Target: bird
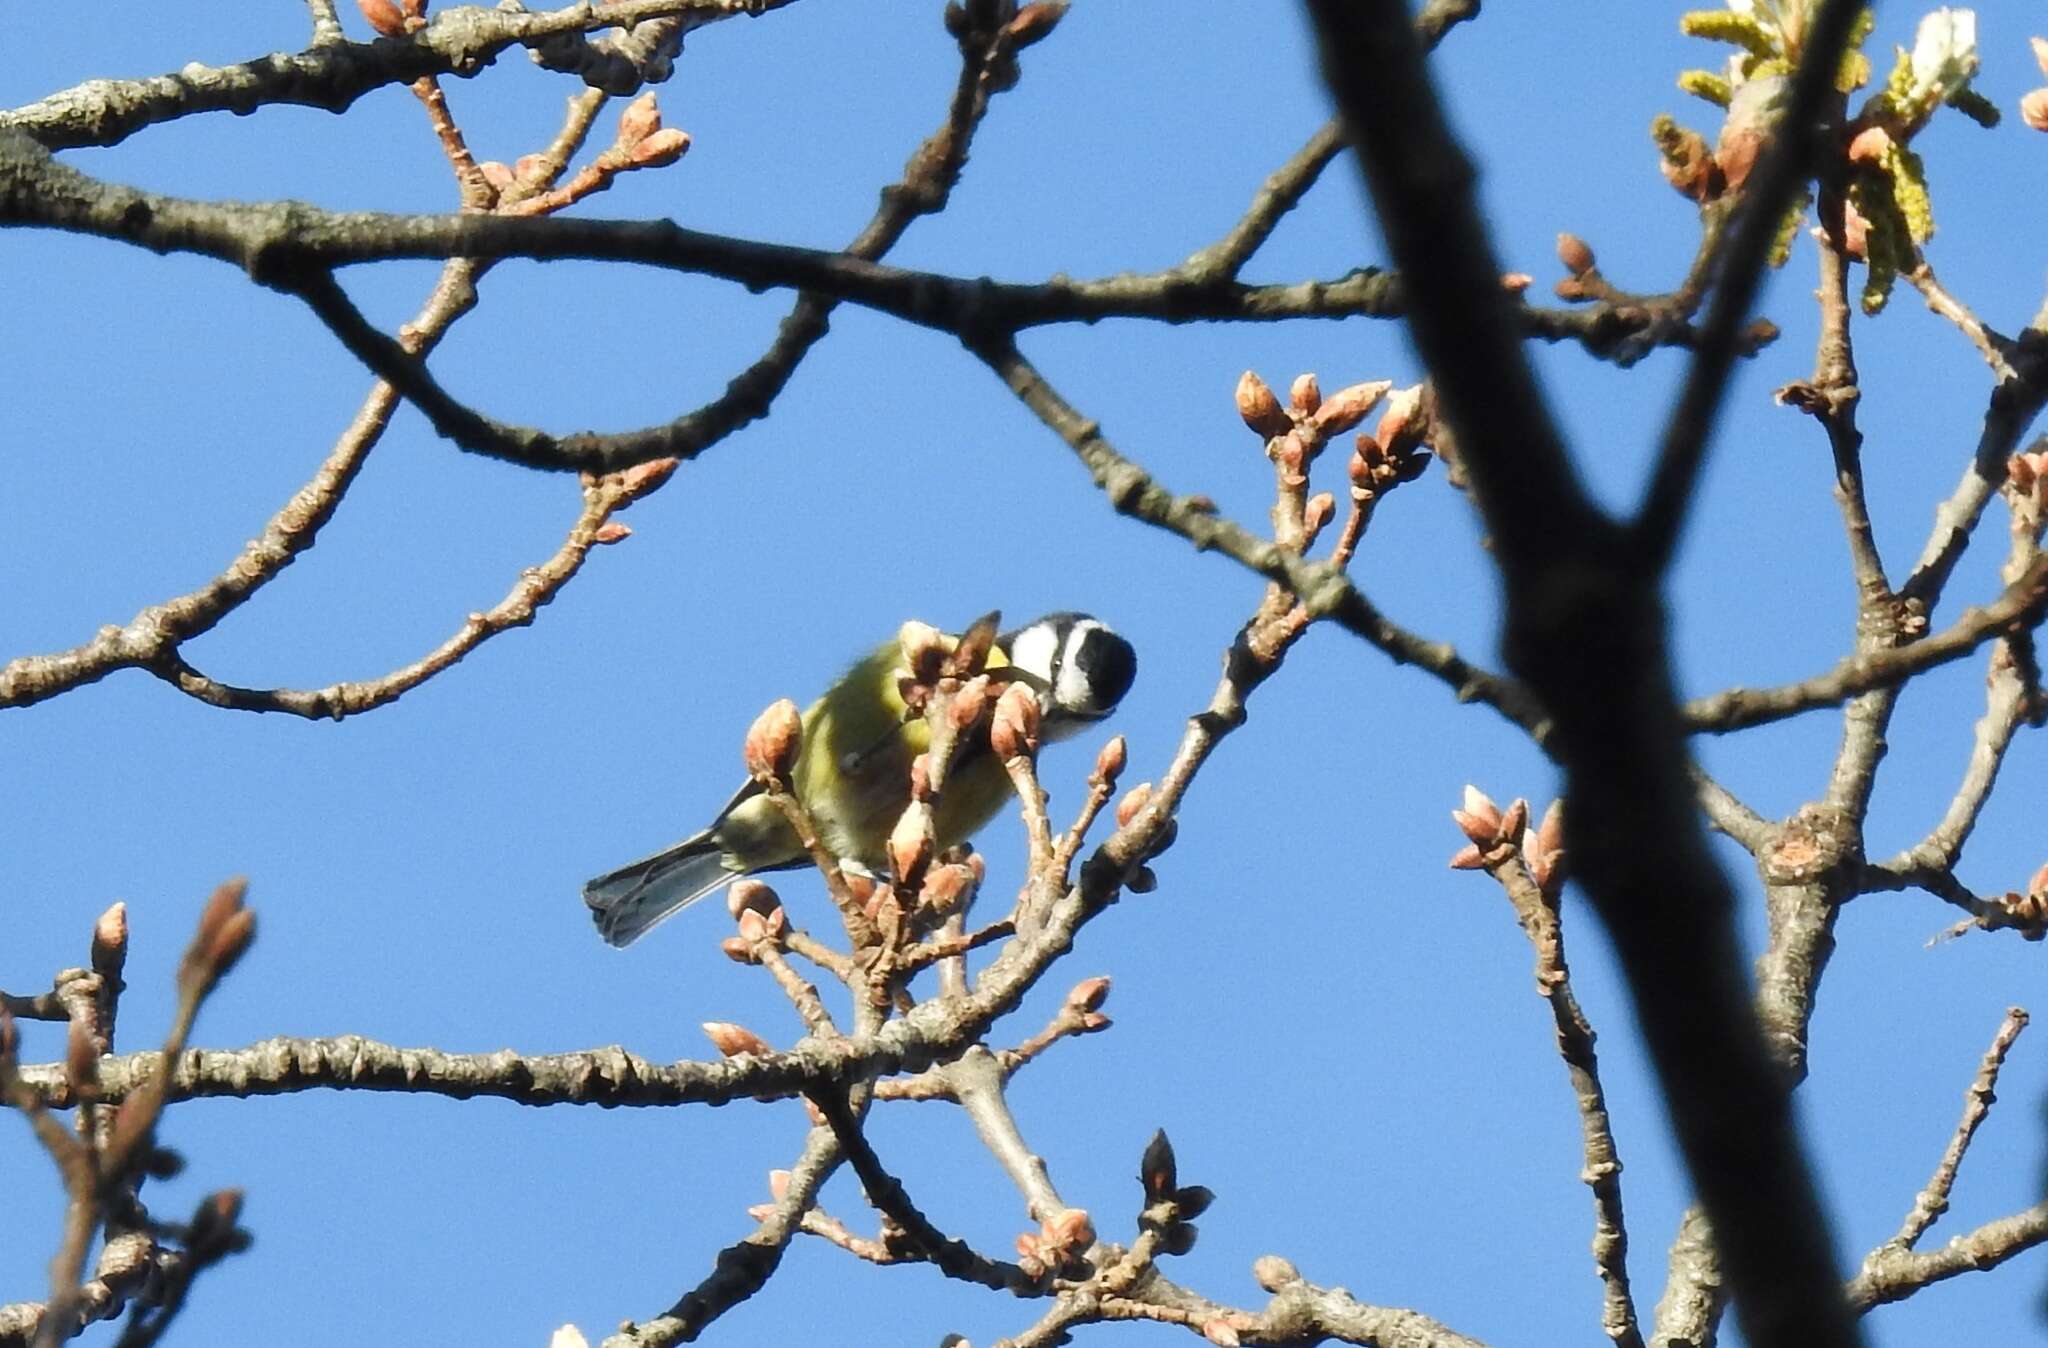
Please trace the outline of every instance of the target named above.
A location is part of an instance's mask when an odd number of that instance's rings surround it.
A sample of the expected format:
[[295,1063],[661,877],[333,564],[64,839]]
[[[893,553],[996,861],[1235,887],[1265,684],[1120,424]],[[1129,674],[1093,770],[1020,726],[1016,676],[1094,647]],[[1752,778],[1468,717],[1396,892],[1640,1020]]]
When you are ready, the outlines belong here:
[[[886,641],[856,663],[801,715],[801,749],[789,775],[791,788],[811,816],[821,842],[834,854],[879,875],[888,871],[888,835],[910,801],[912,760],[929,745],[930,727],[902,696],[908,672],[903,638]],[[659,923],[741,876],[805,865],[810,858],[788,821],[757,779],[747,782],[707,826],[681,842],[587,881],[582,894],[603,939],[615,948],[629,945]],[[1135,679],[1136,655],[1130,643],[1092,615],[1057,611],[994,637],[986,668],[995,679],[1026,682],[1039,696],[1041,741],[1071,736],[1111,715]],[[960,744],[937,802],[933,829],[939,849],[965,841],[999,812],[1012,790],[1007,772],[989,745],[986,724]],[[993,633],[1001,619],[991,612],[968,629]]]

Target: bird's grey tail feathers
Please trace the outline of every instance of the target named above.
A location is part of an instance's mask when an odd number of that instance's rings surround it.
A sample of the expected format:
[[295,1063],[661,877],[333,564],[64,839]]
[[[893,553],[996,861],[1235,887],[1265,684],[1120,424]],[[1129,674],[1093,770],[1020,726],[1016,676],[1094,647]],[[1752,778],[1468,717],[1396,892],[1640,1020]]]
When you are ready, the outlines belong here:
[[725,853],[708,830],[667,849],[586,882],[582,893],[602,937],[614,947],[626,946],[665,919],[736,878],[740,874],[724,865]]

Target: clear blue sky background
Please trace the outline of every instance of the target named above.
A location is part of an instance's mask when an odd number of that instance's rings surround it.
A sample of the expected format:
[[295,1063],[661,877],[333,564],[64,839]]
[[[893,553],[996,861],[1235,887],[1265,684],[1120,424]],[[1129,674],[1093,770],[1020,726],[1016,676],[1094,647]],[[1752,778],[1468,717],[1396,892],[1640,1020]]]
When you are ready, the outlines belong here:
[[[740,733],[770,699],[809,696],[907,616],[955,627],[985,609],[1096,611],[1139,645],[1141,678],[1119,717],[1137,780],[1158,773],[1261,584],[1229,563],[1115,517],[1067,452],[948,339],[849,308],[766,420],[685,468],[527,631],[509,634],[394,706],[338,725],[210,710],[135,672],[0,719],[0,987],[29,993],[84,956],[92,916],[126,898],[134,933],[121,1047],[148,1047],[167,1020],[171,970],[206,892],[227,874],[249,874],[262,936],[200,1021],[200,1045],[346,1032],[455,1050],[563,1050],[618,1043],[656,1060],[706,1054],[698,1021],[736,1019],[783,1043],[798,1027],[765,978],[723,959],[715,905],[621,954],[599,943],[576,893],[581,879],[699,826],[736,784]],[[1017,1080],[1016,1111],[1063,1193],[1115,1236],[1131,1230],[1138,1152],[1157,1126],[1219,1199],[1174,1275],[1226,1302],[1260,1304],[1249,1263],[1271,1251],[1371,1302],[1415,1307],[1500,1344],[1589,1343],[1599,1335],[1577,1120],[1521,933],[1488,881],[1444,870],[1461,785],[1547,800],[1554,774],[1512,729],[1340,633],[1313,633],[1194,788],[1156,894],[1120,903],[997,1039],[1014,1043],[1082,976],[1111,974],[1114,1032],[1065,1045]],[[176,1106],[163,1132],[191,1166],[148,1196],[169,1217],[213,1187],[243,1186],[255,1248],[205,1277],[179,1331],[187,1341],[540,1343],[565,1320],[591,1333],[659,1312],[703,1275],[805,1131],[798,1104],[610,1112],[394,1096],[310,1094]],[[0,655],[64,648],[214,574],[317,465],[368,382],[302,309],[220,265],[53,234],[0,235],[1,442]],[[1083,0],[990,116],[952,209],[915,227],[896,261],[1011,280],[1163,267],[1216,237],[1327,113],[1296,5]],[[934,4],[809,1],[693,38],[661,103],[696,144],[679,168],[631,178],[584,209],[824,247],[846,241],[942,111],[955,65]],[[1696,236],[1691,209],[1659,180],[1645,128],[1657,110],[1715,125],[1671,80],[1719,53],[1676,34],[1678,6],[1500,4],[1445,43],[1437,66],[1478,155],[1505,265],[1555,281],[1554,233],[1584,234],[1617,284],[1649,291],[1676,282]],[[423,652],[552,550],[577,509],[575,483],[458,454],[405,411],[314,552],[189,654],[216,677],[263,686],[374,676]],[[2004,934],[1923,947],[1955,914],[1916,895],[1866,898],[1844,916],[1800,1099],[1847,1268],[1892,1232],[1934,1164],[2002,1009],[2038,999],[2042,951]],[[1688,691],[1803,677],[1845,651],[1854,618],[1823,441],[1768,391],[1811,367],[1813,250],[1804,243],[1765,301],[1787,335],[1739,378],[1677,578],[1677,638]],[[788,299],[656,272],[507,264],[435,360],[448,385],[497,415],[565,430],[640,426],[703,400],[764,346]],[[1264,519],[1270,472],[1230,405],[1239,371],[1412,381],[1420,372],[1396,325],[1358,321],[1275,328],[1111,326],[1030,334],[1026,352],[1130,454],[1247,523]],[[453,189],[414,99],[393,86],[341,118],[299,108],[188,118],[70,162],[157,190],[405,211],[451,209]],[[2009,113],[1996,133],[1945,113],[1926,135],[1943,277],[2008,332],[2033,311],[2048,142],[2017,123],[2033,6],[1983,5],[1984,89]],[[1906,293],[1859,335],[1874,514],[1888,562],[1908,562],[1972,447],[1989,380],[1961,339]],[[304,45],[299,7],[111,4],[0,11],[0,106],[98,76],[144,76]],[[730,1314],[715,1341],[898,1344],[1015,1333],[1039,1308],[800,1240],[770,1292]],[[1468,505],[1433,471],[1376,520],[1356,572],[1391,615],[1491,661],[1496,594]],[[1566,912],[1579,993],[1600,1030],[1645,1317],[1686,1193],[1601,934],[1575,899]],[[878,1147],[941,1226],[999,1254],[1025,1224],[1021,1205],[953,1109],[896,1105],[872,1123]],[[1589,476],[1611,501],[1632,493],[1683,361],[1665,353],[1624,374],[1563,348],[1535,351]],[[1895,729],[1871,828],[1880,855],[1919,837],[1954,787],[1981,704],[1981,661],[1917,684]],[[2023,1038],[1936,1242],[2040,1196],[2048,1045]],[[1872,1315],[1872,1344],[2043,1342],[2040,1253]],[[42,1296],[61,1205],[52,1171],[19,1123],[0,1130],[0,1300]],[[1710,766],[1763,812],[1782,814],[1821,789],[1838,721],[1825,713],[1701,748]],[[1380,257],[1347,159],[1249,268],[1255,280],[1331,276]],[[550,135],[570,87],[514,55],[449,93],[479,155],[512,160]],[[1983,892],[2019,886],[2042,858],[2040,744],[2023,736],[1962,871]],[[347,277],[380,322],[409,315],[433,269],[409,264]],[[1942,616],[1992,593],[2005,516],[1997,507]],[[1093,741],[1047,756],[1055,812],[1077,803]],[[1007,819],[984,835],[997,893],[1018,873],[1019,832]],[[1875,52],[1910,39],[1919,10],[1883,5]],[[859,1229],[873,1223],[848,1175],[826,1202]],[[830,925],[814,883],[784,886],[796,915]],[[1756,883],[1732,852],[1751,940],[1762,930]],[[1167,1344],[1181,1331],[1130,1325],[1085,1336]],[[26,1027],[32,1060],[60,1051],[54,1027]]]

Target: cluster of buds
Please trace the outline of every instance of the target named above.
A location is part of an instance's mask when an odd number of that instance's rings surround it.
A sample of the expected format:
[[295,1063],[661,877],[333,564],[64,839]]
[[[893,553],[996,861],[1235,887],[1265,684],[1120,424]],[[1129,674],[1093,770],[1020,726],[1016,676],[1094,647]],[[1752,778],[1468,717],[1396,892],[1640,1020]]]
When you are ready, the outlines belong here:
[[1145,1193],[1145,1206],[1138,1220],[1141,1230],[1158,1232],[1160,1252],[1170,1255],[1183,1255],[1194,1247],[1199,1232],[1192,1222],[1206,1211],[1216,1197],[1210,1189],[1200,1185],[1183,1186],[1178,1182],[1176,1157],[1165,1132],[1157,1130],[1142,1154],[1139,1177]]
[[1538,826],[1530,827],[1530,807],[1526,799],[1516,798],[1505,811],[1474,785],[1465,786],[1461,808],[1451,811],[1452,818],[1469,842],[1450,859],[1451,869],[1494,869],[1518,854],[1539,889],[1554,899],[1565,876],[1562,802],[1554,800]]
[[1097,1236],[1086,1210],[1067,1208],[1046,1218],[1037,1232],[1019,1234],[1015,1244],[1020,1266],[1027,1275],[1037,1280],[1059,1272],[1082,1273],[1084,1254],[1095,1242]]
[[650,90],[633,101],[621,112],[616,137],[606,156],[617,156],[618,170],[664,167],[675,162],[687,151],[691,143],[690,137],[680,129],[663,126],[656,95]]
[[759,963],[762,946],[778,947],[788,929],[788,915],[778,895],[768,884],[749,878],[743,878],[732,885],[727,893],[727,907],[738,928],[738,935],[726,938],[720,947],[728,957],[739,963]]
[[2048,450],[2013,455],[2008,461],[2004,493],[2013,515],[2014,529],[2036,539],[2040,537],[2044,522],[2048,517]]
[[609,188],[616,175],[634,170],[663,168],[678,161],[691,146],[691,137],[680,129],[663,127],[656,95],[650,91],[628,105],[621,115],[613,142],[560,189],[546,191],[561,166],[547,154],[527,154],[509,166],[493,159],[476,165],[485,182],[500,199],[510,196],[515,200],[505,207],[517,214],[546,213]]
[[1351,385],[1324,399],[1314,373],[1301,374],[1291,385],[1288,404],[1283,408],[1272,388],[1253,371],[1245,371],[1234,392],[1237,409],[1246,426],[1265,439],[1267,456],[1279,466],[1284,480],[1294,488],[1305,484],[1307,468],[1328,440],[1355,428],[1392,387],[1390,381],[1370,381]]
[[380,36],[393,38],[402,37],[426,27],[425,13],[428,0],[399,0],[398,4],[390,0],[357,0],[358,7],[364,18]]
[[1427,442],[1431,437],[1431,423],[1424,384],[1394,391],[1373,433],[1359,433],[1349,467],[1352,501],[1361,505],[1375,501],[1397,486],[1416,479],[1426,470],[1431,456]]

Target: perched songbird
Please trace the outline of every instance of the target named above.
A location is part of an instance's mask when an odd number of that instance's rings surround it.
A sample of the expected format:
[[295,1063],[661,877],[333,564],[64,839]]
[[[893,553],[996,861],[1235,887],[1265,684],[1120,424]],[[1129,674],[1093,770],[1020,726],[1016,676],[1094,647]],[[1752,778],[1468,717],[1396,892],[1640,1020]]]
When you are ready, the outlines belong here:
[[[902,640],[891,639],[855,665],[802,715],[802,747],[790,776],[793,791],[813,819],[820,839],[833,854],[883,875],[889,868],[887,844],[891,830],[909,803],[911,762],[930,745],[929,725],[907,707],[902,691],[907,671]],[[586,882],[584,896],[604,940],[623,947],[667,917],[740,876],[802,865],[809,860],[794,830],[757,781],[749,781],[704,830],[663,851]],[[1095,618],[1075,613],[1055,613],[995,638],[986,665],[993,678],[1020,680],[1039,693],[1041,740],[1069,736],[1111,714],[1133,681],[1136,655],[1129,643]],[[965,840],[995,816],[1012,793],[1009,776],[989,746],[985,724],[961,742],[938,799],[934,829],[940,849]],[[992,630],[997,619],[993,613],[982,621]]]

